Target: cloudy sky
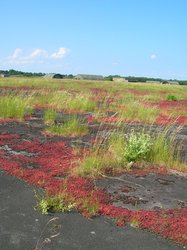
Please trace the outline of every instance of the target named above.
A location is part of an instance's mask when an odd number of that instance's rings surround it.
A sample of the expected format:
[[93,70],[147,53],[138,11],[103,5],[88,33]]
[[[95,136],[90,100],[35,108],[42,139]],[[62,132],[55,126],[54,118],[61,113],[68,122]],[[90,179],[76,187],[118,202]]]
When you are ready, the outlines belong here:
[[167,78],[187,79],[187,0],[96,0],[92,1],[84,0],[27,0],[7,0],[1,2],[0,27],[0,69],[13,69],[25,71],[40,72],[56,72],[66,74],[74,74],[83,73],[107,75],[111,74],[160,77]]

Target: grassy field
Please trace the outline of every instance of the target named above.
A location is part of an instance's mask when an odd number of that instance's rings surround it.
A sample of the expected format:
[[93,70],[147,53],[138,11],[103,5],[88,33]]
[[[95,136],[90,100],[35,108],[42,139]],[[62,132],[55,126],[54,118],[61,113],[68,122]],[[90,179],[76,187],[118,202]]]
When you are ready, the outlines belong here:
[[[72,208],[77,209],[87,216],[104,215],[115,219],[117,223],[122,224],[126,221],[132,224],[140,225],[144,220],[144,211],[136,213],[111,206],[111,197],[95,186],[96,180],[104,178],[116,178],[123,173],[144,175],[148,173],[161,174],[171,174],[173,170],[183,175],[187,175],[186,153],[183,142],[178,134],[187,124],[187,86],[162,85],[139,83],[123,83],[99,81],[57,80],[53,79],[31,78],[1,78],[0,83],[0,167],[10,174],[14,175],[46,190],[46,197],[40,199],[38,207],[44,214],[51,210],[68,211]],[[151,228],[147,224],[141,227],[149,229],[162,235],[164,230],[169,229],[173,222],[168,216],[168,210],[164,210],[159,217],[156,211],[148,213],[149,220],[154,220],[153,224],[160,220],[163,224],[163,228],[157,229],[157,225]],[[180,228],[177,235],[165,236],[181,243],[186,242],[185,234]],[[179,213],[181,222],[187,217],[181,209],[174,218],[178,219]],[[181,224],[181,229],[185,226]]]

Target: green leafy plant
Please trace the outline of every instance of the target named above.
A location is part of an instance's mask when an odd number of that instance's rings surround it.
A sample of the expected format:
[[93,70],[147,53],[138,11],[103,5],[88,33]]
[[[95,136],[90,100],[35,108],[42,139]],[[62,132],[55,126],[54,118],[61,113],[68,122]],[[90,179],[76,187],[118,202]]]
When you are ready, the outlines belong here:
[[139,160],[146,160],[148,157],[149,152],[151,151],[151,147],[153,144],[150,135],[143,132],[138,132],[132,131],[127,137],[125,150],[124,151],[124,158],[129,162],[135,162]]
[[166,100],[171,101],[177,101],[178,100],[176,96],[172,94],[168,94],[166,98]]
[[56,196],[51,196],[47,194],[43,195],[36,193],[35,192],[35,196],[37,200],[37,204],[36,206],[39,211],[41,211],[42,214],[47,214],[50,212],[68,212],[75,208],[75,203],[71,203],[64,199],[64,198],[63,194],[55,195]]

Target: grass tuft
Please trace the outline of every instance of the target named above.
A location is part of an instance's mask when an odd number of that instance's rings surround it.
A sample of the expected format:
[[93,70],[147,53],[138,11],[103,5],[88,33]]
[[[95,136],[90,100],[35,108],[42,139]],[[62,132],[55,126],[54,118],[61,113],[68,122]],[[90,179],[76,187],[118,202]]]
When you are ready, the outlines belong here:
[[28,106],[27,101],[26,99],[14,96],[4,96],[0,98],[0,117],[3,118],[12,118],[23,119],[25,115],[32,112],[32,111],[31,107]]
[[51,125],[49,124],[54,124],[55,120],[57,117],[57,111],[56,111],[52,109],[49,109],[45,111],[44,114],[44,120],[45,124]]
[[81,122],[82,121],[75,117],[72,117],[70,118],[62,124],[58,125],[53,125],[47,128],[46,127],[46,131],[51,133],[54,134],[68,136],[75,136],[88,134],[89,130],[87,126],[81,123]]

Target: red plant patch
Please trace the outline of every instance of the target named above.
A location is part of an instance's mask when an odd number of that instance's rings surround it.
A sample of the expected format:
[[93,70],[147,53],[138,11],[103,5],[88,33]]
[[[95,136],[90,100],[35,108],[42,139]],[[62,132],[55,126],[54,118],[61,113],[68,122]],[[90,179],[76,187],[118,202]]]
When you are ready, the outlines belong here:
[[168,115],[162,114],[160,114],[157,118],[155,122],[155,123],[160,124],[186,124],[187,122],[187,116],[179,116],[175,118],[176,117],[172,117]]
[[15,118],[0,118],[0,123],[1,123],[4,124],[2,123],[13,122],[20,122],[20,120]]

